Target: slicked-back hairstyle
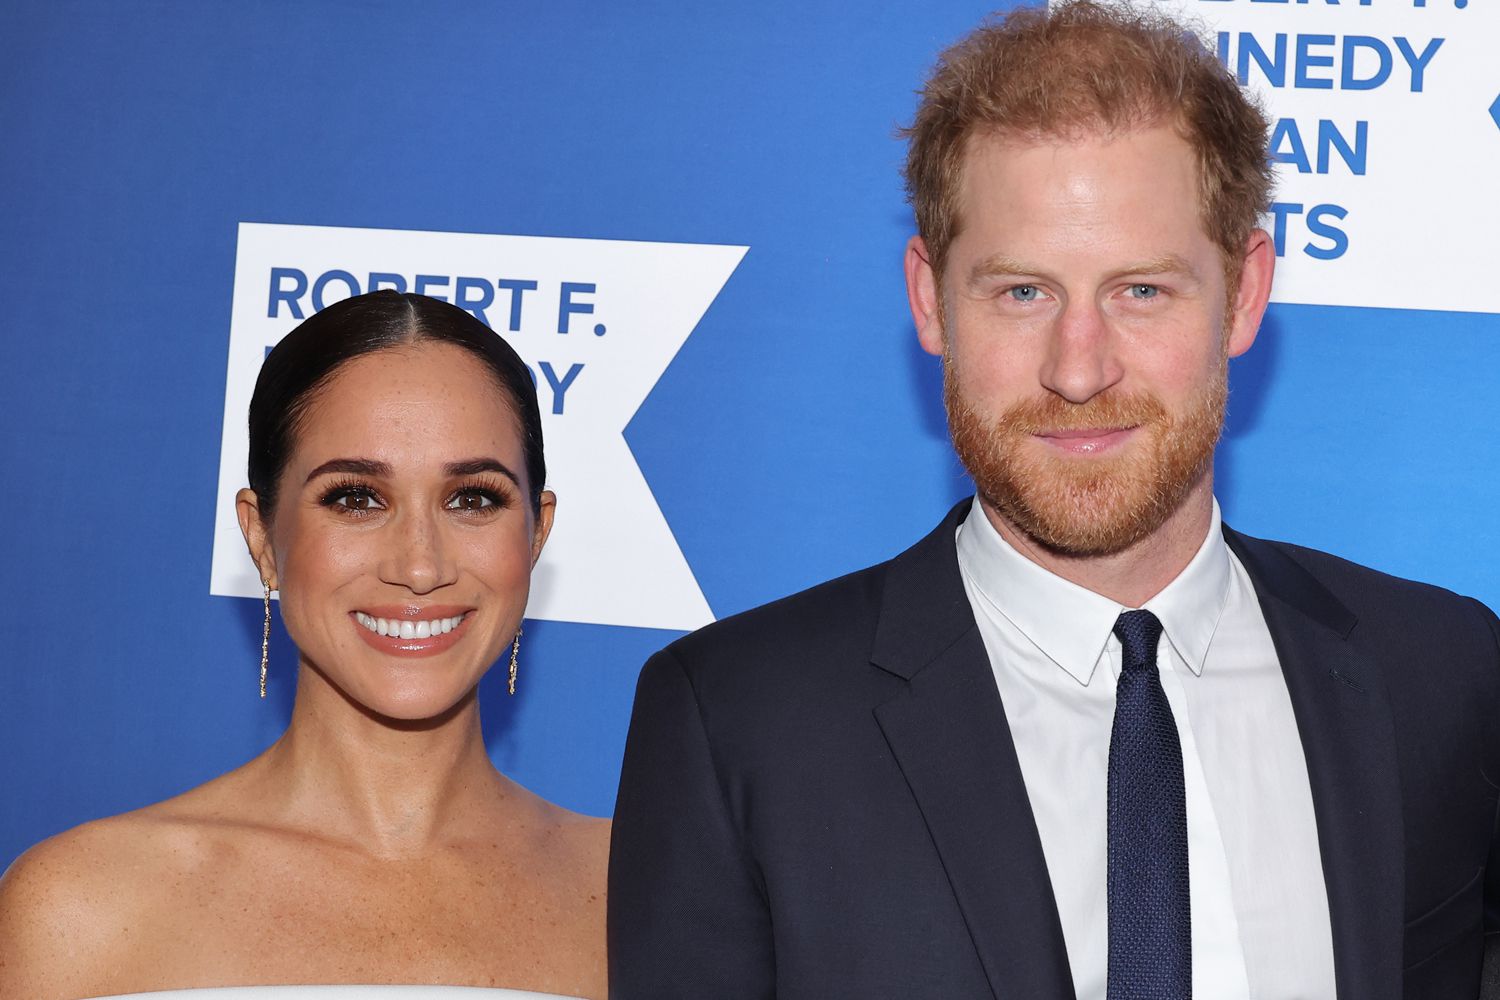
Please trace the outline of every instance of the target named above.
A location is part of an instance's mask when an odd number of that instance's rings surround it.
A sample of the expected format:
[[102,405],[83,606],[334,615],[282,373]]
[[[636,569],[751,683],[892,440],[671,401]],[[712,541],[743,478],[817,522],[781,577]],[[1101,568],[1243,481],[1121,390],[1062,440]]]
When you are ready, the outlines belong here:
[[1022,8],[982,26],[944,52],[924,88],[912,126],[901,131],[910,140],[905,170],[908,195],[934,271],[941,277],[949,249],[962,225],[961,185],[964,159],[972,137],[990,135],[1033,142],[1113,133],[1171,123],[1197,155],[1201,218],[1206,232],[1223,252],[1227,274],[1237,281],[1245,241],[1269,207],[1272,178],[1267,146],[1268,123],[1263,113],[1206,45],[1184,26],[1159,13],[1095,0],[1073,0],[1044,8]]
[[270,522],[276,504],[280,477],[292,454],[300,427],[321,390],[346,363],[366,354],[424,343],[447,343],[465,350],[481,362],[514,411],[519,426],[533,514],[538,512],[546,474],[537,393],[529,369],[505,340],[465,310],[427,296],[397,292],[387,289],[348,298],[329,306],[305,320],[269,351],[257,379],[249,410],[248,482],[257,496],[261,517]]

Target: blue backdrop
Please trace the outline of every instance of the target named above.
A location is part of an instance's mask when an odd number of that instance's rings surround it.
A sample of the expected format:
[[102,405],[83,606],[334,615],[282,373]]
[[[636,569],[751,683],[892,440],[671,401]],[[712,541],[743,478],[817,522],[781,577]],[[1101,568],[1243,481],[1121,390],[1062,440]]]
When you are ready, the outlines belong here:
[[[853,20],[847,2],[660,4],[12,2],[0,14],[0,275],[4,275],[0,520],[5,538],[0,603],[11,623],[0,651],[0,867],[35,840],[91,818],[148,804],[244,762],[278,736],[289,714],[295,653],[282,633],[273,637],[270,700],[256,700],[260,603],[208,593],[237,224],[255,222],[742,245],[750,250],[629,425],[625,436],[713,612],[720,617],[894,554],[926,531],[969,486],[945,441],[938,364],[916,348],[899,266],[911,225],[897,173],[904,146],[894,137],[935,54],[977,22],[984,8],[954,0],[874,6]],[[1231,418],[1218,469],[1225,517],[1241,530],[1321,547],[1398,574],[1429,579],[1500,605],[1499,539],[1488,508],[1500,480],[1492,437],[1500,315],[1276,304],[1255,349],[1232,367]],[[590,814],[611,812],[634,681],[642,661],[677,632],[539,621],[527,625],[520,695],[508,700],[498,675],[482,687],[487,737],[498,766],[543,795]]]

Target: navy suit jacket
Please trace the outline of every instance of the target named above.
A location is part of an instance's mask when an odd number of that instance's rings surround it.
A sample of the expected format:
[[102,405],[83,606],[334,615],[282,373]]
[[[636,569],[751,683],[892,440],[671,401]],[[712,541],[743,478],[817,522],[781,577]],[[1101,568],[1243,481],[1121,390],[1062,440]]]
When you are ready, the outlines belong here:
[[[623,1000],[1073,998],[1071,976],[1044,857],[993,673],[961,581],[953,538],[967,501],[916,546],[886,563],[707,627],[672,644],[647,662],[639,681],[615,815],[608,900],[611,996]],[[1480,997],[1485,932],[1500,927],[1500,851],[1496,851],[1500,771],[1500,624],[1483,604],[1436,588],[1390,577],[1320,552],[1247,537],[1225,528],[1225,537],[1254,583],[1285,677],[1306,756],[1331,919],[1338,1000],[1403,1000]]]

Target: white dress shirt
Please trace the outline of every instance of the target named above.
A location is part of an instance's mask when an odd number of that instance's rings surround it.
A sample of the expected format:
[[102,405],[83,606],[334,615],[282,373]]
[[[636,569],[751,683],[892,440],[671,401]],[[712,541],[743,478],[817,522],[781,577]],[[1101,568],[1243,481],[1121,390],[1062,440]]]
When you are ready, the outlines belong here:
[[[1179,733],[1183,756],[1189,847],[1193,994],[1203,1000],[1333,1000],[1335,990],[1330,922],[1307,770],[1293,710],[1268,628],[1249,577],[1223,539],[1216,500],[1210,529],[1199,551],[1179,576],[1145,605],[1164,625],[1157,666]],[[1016,551],[996,531],[977,502],[956,536],[962,577],[996,678],[1046,859],[1078,1000],[1105,1000],[1108,956],[1107,869],[1107,765],[1122,647],[1111,631],[1124,606],[1052,574]]]

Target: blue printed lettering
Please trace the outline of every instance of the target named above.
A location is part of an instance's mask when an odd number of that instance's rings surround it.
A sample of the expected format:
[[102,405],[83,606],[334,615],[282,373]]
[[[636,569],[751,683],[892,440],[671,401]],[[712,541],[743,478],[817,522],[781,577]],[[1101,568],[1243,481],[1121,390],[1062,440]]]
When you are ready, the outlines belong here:
[[1330,78],[1309,76],[1309,69],[1332,67],[1335,62],[1333,54],[1315,54],[1311,51],[1314,46],[1331,48],[1337,42],[1334,35],[1298,35],[1296,46],[1296,67],[1294,87],[1298,89],[1332,89],[1334,81]]
[[1270,156],[1274,162],[1290,164],[1296,167],[1299,173],[1310,173],[1311,169],[1305,146],[1295,121],[1287,117],[1276,121],[1270,140]]
[[[1347,217],[1347,210],[1340,206],[1331,204],[1318,204],[1305,211],[1305,226],[1312,236],[1328,241],[1326,246],[1309,241],[1301,248],[1307,255],[1320,260],[1332,260],[1343,256],[1349,248],[1348,234],[1331,220],[1341,221]],[[1273,219],[1273,240],[1278,258],[1285,255],[1289,222],[1293,218],[1304,216],[1304,206],[1299,203],[1285,203],[1279,202],[1272,205]]]
[[573,294],[593,294],[597,291],[594,283],[562,282],[557,331],[560,335],[569,333],[570,317],[574,314],[593,314],[594,304],[586,302],[574,302]]
[[[508,332],[520,332],[527,293],[539,290],[537,279],[498,278],[493,281],[482,277],[424,274],[406,275],[396,272],[370,271],[365,291],[388,289],[428,296],[441,301],[450,301],[493,328],[487,311],[497,306],[505,311]],[[307,271],[291,267],[273,267],[269,270],[267,317],[276,318],[285,312],[298,321],[336,301],[362,293],[359,279],[348,270],[331,268],[310,281]],[[597,284],[588,282],[561,282],[556,331],[568,334],[572,317],[595,314],[596,303],[586,298],[597,294]],[[604,325],[595,323],[594,332],[602,336]],[[444,294],[451,289],[451,300]]]
[[1330,245],[1322,248],[1309,241],[1303,249],[1309,256],[1322,260],[1332,260],[1343,256],[1347,251],[1349,244],[1348,236],[1342,229],[1325,221],[1329,216],[1340,221],[1347,217],[1347,210],[1337,205],[1323,204],[1315,206],[1307,214],[1307,227],[1313,235],[1330,241]]
[[512,333],[520,330],[522,314],[522,299],[524,292],[538,288],[538,283],[533,280],[501,279],[496,282],[497,289],[511,292],[510,303],[508,329]]
[[414,281],[414,294],[429,296],[440,301],[449,301],[444,296],[434,294],[428,288],[446,288],[450,282],[450,276],[417,274]]
[[[1359,91],[1377,89],[1389,78],[1393,63],[1389,47],[1379,40],[1369,36],[1351,35],[1344,38],[1342,69],[1340,81],[1341,89]],[[1356,76],[1356,53],[1362,49],[1375,53],[1378,68],[1373,75],[1362,78]]]
[[1270,154],[1273,161],[1294,166],[1298,173],[1328,175],[1335,153],[1352,175],[1362,176],[1366,173],[1368,146],[1368,121],[1356,121],[1352,142],[1331,120],[1319,119],[1317,131],[1316,162],[1311,161],[1300,127],[1294,119],[1282,118],[1274,124],[1270,140]]
[[338,269],[325,272],[315,280],[312,289],[311,302],[315,313],[325,308],[324,291],[329,283],[336,281],[344,284],[349,290],[348,298],[362,293],[357,280],[350,272]]
[[1273,224],[1273,242],[1277,257],[1285,256],[1287,225],[1289,217],[1299,216],[1303,213],[1304,207],[1301,203],[1276,202],[1272,204]]
[[1368,121],[1355,122],[1355,134],[1353,144],[1349,142],[1332,121],[1320,119],[1318,125],[1318,145],[1317,174],[1328,174],[1332,151],[1336,150],[1351,174],[1358,176],[1365,176],[1368,150]]
[[[276,318],[279,314],[278,303],[284,302],[288,307],[293,318],[300,320],[306,318],[298,302],[299,298],[306,293],[308,285],[306,274],[301,269],[291,268],[273,267],[270,272],[270,288],[267,318]],[[283,287],[283,280],[290,278],[293,282],[293,286],[290,290]]]
[[[454,304],[470,312],[481,322],[488,326],[490,325],[484,310],[492,304],[494,299],[494,292],[489,282],[485,279],[468,277],[458,277],[455,285]],[[467,294],[471,291],[480,292],[479,297],[471,299]]]
[[1419,53],[1411,40],[1400,36],[1387,40],[1366,35],[1335,36],[1328,34],[1272,34],[1267,42],[1251,32],[1219,32],[1216,47],[1219,60],[1232,69],[1240,85],[1249,85],[1257,75],[1268,87],[1324,90],[1371,91],[1392,82],[1396,69],[1395,54],[1399,51],[1407,72],[1411,92],[1423,92],[1427,70],[1445,40],[1440,38],[1429,39]]
[[564,414],[564,404],[565,394],[584,368],[582,363],[574,363],[560,380],[551,364],[547,362],[539,362],[539,366],[552,392],[552,414],[557,415]]
[[1397,37],[1394,42],[1411,69],[1411,93],[1422,93],[1425,70],[1433,57],[1444,42],[1444,38],[1435,38],[1430,40],[1427,46],[1420,55],[1415,53],[1405,38]]
[[407,290],[407,282],[404,276],[396,273],[376,272],[371,272],[368,277],[367,290],[373,292],[387,286],[398,292],[404,294]]
[[1258,39],[1252,33],[1242,32],[1239,36],[1239,49],[1236,74],[1239,84],[1246,85],[1249,81],[1249,61],[1254,60],[1270,86],[1280,88],[1285,86],[1286,73],[1287,35],[1279,33],[1274,36],[1274,56],[1268,56]]

